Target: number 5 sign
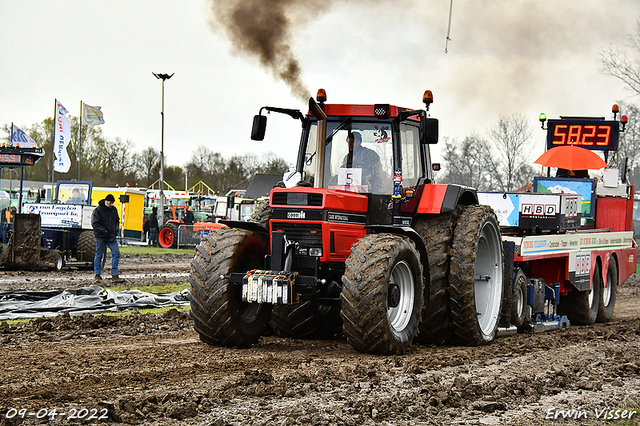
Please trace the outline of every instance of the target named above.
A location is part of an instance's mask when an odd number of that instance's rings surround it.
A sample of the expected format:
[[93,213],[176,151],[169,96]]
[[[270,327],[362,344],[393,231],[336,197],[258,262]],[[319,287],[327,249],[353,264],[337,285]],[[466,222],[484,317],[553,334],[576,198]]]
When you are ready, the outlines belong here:
[[358,186],[362,184],[362,168],[340,168],[338,174],[338,185],[345,186],[349,186],[353,185]]

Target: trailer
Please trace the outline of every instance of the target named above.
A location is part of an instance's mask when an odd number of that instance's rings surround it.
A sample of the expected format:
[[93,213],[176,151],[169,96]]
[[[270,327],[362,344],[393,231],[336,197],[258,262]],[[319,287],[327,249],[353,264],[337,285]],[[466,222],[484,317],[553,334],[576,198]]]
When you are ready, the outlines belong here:
[[[530,329],[538,331],[578,324],[588,324],[611,321],[615,307],[617,287],[636,273],[638,249],[633,230],[634,188],[618,170],[609,168],[594,152],[602,151],[606,159],[609,152],[616,149],[619,132],[624,130],[625,116],[619,121],[606,121],[602,118],[564,117],[558,120],[550,120],[547,129],[547,153],[564,148],[563,154],[556,162],[548,163],[547,175],[534,178],[532,193],[478,193],[479,202],[491,206],[499,218],[506,259],[506,268],[510,277],[511,307],[510,324],[500,330],[502,334]],[[588,176],[587,170],[598,165],[599,160],[604,166],[598,178]],[[574,150],[584,163],[572,164],[566,155]],[[553,166],[557,169],[556,176],[550,176]]]

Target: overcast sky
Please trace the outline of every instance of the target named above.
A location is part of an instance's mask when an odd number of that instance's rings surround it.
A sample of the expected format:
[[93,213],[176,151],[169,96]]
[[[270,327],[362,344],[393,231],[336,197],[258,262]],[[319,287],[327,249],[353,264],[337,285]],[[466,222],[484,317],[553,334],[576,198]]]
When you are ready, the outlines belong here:
[[[329,103],[388,103],[420,109],[423,90],[433,90],[432,116],[440,119],[440,136],[460,139],[474,131],[483,133],[503,115],[520,113],[530,118],[532,126],[538,129],[537,115],[544,111],[550,119],[563,115],[610,116],[611,105],[617,101],[639,102],[619,81],[600,72],[600,51],[611,44],[622,48],[640,19],[639,0],[530,0],[454,0],[448,53],[444,53],[450,0],[373,0],[327,1],[323,7],[310,8],[301,0],[292,2],[296,10],[285,9],[290,25],[285,35],[290,57],[300,64],[299,82],[311,94],[321,87],[327,90]],[[244,52],[231,42],[225,24],[211,11],[212,0],[129,0],[89,1],[0,0],[0,123],[27,127],[53,115],[56,97],[75,116],[79,115],[80,101],[102,108],[106,123],[101,126],[106,137],[130,139],[138,152],[149,146],[161,149],[161,83],[151,73],[176,73],[165,85],[165,151],[169,165],[183,165],[200,144],[227,157],[236,154],[273,152],[293,163],[299,140],[299,123],[286,116],[271,114],[264,142],[254,142],[249,139],[252,117],[264,105],[306,110],[307,104],[253,55]],[[544,150],[544,131],[535,130],[536,146],[531,161]],[[247,3],[274,4],[274,0],[243,0]],[[234,1],[216,0],[218,7]],[[441,161],[437,147],[433,160]]]

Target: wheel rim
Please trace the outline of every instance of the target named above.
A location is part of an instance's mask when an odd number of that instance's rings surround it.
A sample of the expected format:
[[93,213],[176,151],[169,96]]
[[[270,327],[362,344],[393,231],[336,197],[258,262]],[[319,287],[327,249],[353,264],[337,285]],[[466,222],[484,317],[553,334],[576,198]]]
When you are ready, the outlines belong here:
[[517,313],[519,318],[522,318],[524,314],[525,304],[525,294],[521,285],[518,282],[517,291]]
[[388,291],[387,308],[387,316],[390,326],[395,330],[399,332],[405,329],[409,323],[412,316],[415,297],[414,278],[409,264],[405,261],[400,261],[394,267],[390,276]]
[[58,271],[62,269],[63,265],[63,260],[61,255],[58,255],[56,258],[56,268]]
[[603,303],[605,307],[609,306],[613,297],[614,290],[618,283],[617,267],[612,258],[607,271],[607,286],[602,289],[603,293]]
[[608,275],[607,280],[607,286],[602,289],[603,295],[603,302],[604,306],[608,306],[611,300],[612,287],[612,283]]
[[160,239],[161,241],[165,247],[168,247],[172,245],[174,239],[172,230],[170,228],[166,228],[161,232]]
[[492,333],[498,318],[502,293],[502,283],[503,279],[501,251],[498,231],[491,222],[486,222],[482,228],[478,242],[476,263],[474,277],[475,281],[474,286],[474,292],[476,311],[478,318],[478,323],[483,334],[488,335]]

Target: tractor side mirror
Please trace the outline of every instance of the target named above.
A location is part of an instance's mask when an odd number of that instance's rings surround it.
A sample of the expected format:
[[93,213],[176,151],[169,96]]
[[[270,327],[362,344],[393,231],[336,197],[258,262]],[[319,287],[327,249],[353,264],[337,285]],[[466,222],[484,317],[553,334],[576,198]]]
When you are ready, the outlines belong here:
[[423,138],[422,142],[425,144],[438,144],[438,119],[434,118],[427,118],[422,122],[424,122],[423,133]]
[[264,140],[265,133],[266,131],[267,117],[262,115],[255,115],[253,120],[253,124],[251,134],[251,139],[256,141],[260,141]]

